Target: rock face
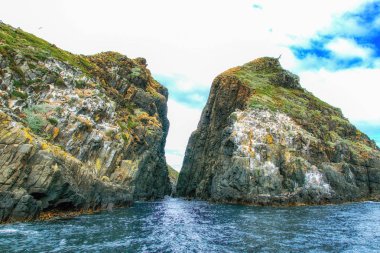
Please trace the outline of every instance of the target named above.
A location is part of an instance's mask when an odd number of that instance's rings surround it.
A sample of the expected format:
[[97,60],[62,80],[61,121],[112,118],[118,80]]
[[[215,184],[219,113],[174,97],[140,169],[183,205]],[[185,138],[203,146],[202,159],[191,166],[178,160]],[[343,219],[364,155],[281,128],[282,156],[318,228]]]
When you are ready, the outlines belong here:
[[153,79],[143,58],[131,59],[118,53],[108,52],[90,56],[74,55],[30,34],[0,23],[0,112],[1,120],[0,149],[0,220],[31,218],[36,217],[42,211],[53,209],[65,209],[97,207],[113,204],[128,204],[134,199],[149,199],[160,198],[171,192],[164,150],[169,124],[167,117],[167,89]]
[[224,202],[271,205],[312,204],[333,203],[366,199],[380,199],[380,152],[374,142],[348,122],[339,109],[333,107],[323,102],[301,87],[297,76],[283,69],[277,59],[265,57],[227,71],[216,77],[213,83],[208,101],[203,111],[197,130],[193,132],[188,144],[184,161],[177,185],[177,194],[180,196]]
[[169,165],[168,164],[169,177],[172,188],[172,190],[171,195],[175,196],[176,194],[176,190],[178,179],[179,173],[173,168]]
[[132,202],[132,197],[129,191],[108,181],[96,177],[82,162],[60,148],[51,144],[31,133],[29,129],[14,121],[0,110],[0,181],[1,188],[0,195],[0,220],[4,221],[11,220],[30,220],[38,217],[41,211],[71,211],[104,208],[108,208],[113,206],[128,205]]

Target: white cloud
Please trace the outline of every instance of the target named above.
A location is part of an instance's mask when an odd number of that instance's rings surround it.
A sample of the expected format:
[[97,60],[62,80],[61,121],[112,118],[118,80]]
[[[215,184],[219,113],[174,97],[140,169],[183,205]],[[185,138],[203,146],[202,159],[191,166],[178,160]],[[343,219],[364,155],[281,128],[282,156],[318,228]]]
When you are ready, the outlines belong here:
[[318,97],[327,102],[337,107],[341,108],[345,116],[354,122],[364,122],[372,124],[380,124],[380,101],[379,97],[380,91],[380,69],[364,69],[358,68],[356,69],[343,70],[335,72],[332,72],[324,70],[303,72],[299,73],[303,87],[314,93]]
[[197,94],[193,94],[192,96],[191,94],[191,98],[194,102],[195,101],[199,103],[203,103],[203,97],[201,95]]
[[298,43],[302,42],[307,43],[308,39],[320,31],[329,28],[334,18],[347,11],[355,9],[365,2],[369,2],[371,1],[355,0],[346,0],[348,1],[337,0],[333,1],[329,0],[310,1],[300,0],[289,0],[285,1],[271,0],[260,0],[254,2],[261,3],[262,7],[262,16],[260,16],[258,22],[265,24],[266,27],[269,27],[281,37],[282,42],[288,42],[292,43],[296,41]]
[[346,58],[352,58],[357,57],[362,58],[366,58],[370,57],[373,51],[369,48],[366,48],[359,45],[354,41],[352,40],[341,38],[337,38],[327,43],[326,48],[332,51],[336,56]]
[[380,17],[377,17],[373,24],[374,24],[374,27],[380,27]]

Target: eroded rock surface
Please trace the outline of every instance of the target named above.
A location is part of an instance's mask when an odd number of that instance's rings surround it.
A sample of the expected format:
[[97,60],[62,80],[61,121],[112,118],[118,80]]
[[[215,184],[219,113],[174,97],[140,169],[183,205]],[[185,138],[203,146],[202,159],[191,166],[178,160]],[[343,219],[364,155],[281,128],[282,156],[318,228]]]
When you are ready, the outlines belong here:
[[222,202],[227,202],[270,205],[275,204],[314,204],[371,199],[379,199],[380,191],[380,152],[374,142],[348,122],[339,110],[321,101],[300,87],[298,76],[282,69],[277,59],[264,57],[225,72],[214,80],[206,107],[204,109],[197,129],[190,138],[177,186],[177,194],[184,197],[199,198]]
[[[0,158],[0,188],[5,199],[9,200],[3,210],[9,214],[2,217],[18,216],[12,213],[16,209],[28,210],[25,206],[33,206],[28,217],[57,206],[93,206],[102,205],[103,199],[116,204],[123,202],[129,202],[133,199],[148,199],[161,198],[171,192],[164,150],[169,124],[167,117],[167,89],[153,79],[143,58],[131,59],[118,53],[108,52],[90,56],[74,55],[30,34],[0,23],[0,113],[7,123],[2,122],[1,126],[18,136],[28,132],[29,137],[14,140],[12,135],[2,129],[0,140],[2,151]],[[53,191],[66,192],[50,196],[50,187],[60,187],[65,189]],[[64,157],[57,157],[43,147],[51,147]],[[87,182],[78,183],[74,180],[82,180],[82,173],[86,174]],[[29,186],[28,181],[43,180],[35,186]],[[64,180],[54,173],[55,168],[63,173]],[[17,206],[22,200],[23,208],[7,208],[11,205]],[[94,196],[104,194],[105,198]],[[21,175],[22,179],[12,175]],[[35,206],[38,210],[32,211]]]
[[127,189],[95,176],[82,162],[56,146],[52,145],[46,141],[31,133],[29,129],[16,122],[0,110],[0,199],[0,220],[4,221],[11,220],[31,220],[38,217],[41,211],[68,211],[111,208],[115,206],[125,206],[132,203],[132,195]]

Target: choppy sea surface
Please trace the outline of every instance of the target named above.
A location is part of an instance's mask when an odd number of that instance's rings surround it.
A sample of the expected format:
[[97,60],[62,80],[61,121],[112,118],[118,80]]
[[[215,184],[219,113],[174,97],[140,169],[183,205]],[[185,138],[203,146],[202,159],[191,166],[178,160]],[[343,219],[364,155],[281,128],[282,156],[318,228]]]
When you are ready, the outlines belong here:
[[167,198],[161,201],[136,203],[133,207],[90,215],[85,215],[70,219],[63,219],[46,222],[19,223],[0,226],[0,252],[380,252],[380,203],[372,202],[355,203],[338,205],[300,207],[259,207],[231,205],[212,204],[200,201],[188,201],[180,199]]

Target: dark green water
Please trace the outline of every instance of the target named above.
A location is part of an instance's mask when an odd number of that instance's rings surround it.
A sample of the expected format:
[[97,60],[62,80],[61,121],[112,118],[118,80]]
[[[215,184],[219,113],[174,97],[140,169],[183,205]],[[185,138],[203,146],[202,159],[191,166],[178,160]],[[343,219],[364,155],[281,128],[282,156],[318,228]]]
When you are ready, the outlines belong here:
[[0,226],[0,252],[380,252],[380,203],[369,202],[328,206],[296,207],[281,208],[207,204],[209,203],[169,198],[159,202],[137,203],[131,208],[116,210],[93,215],[86,215],[67,220],[58,220],[46,222],[23,223]]

